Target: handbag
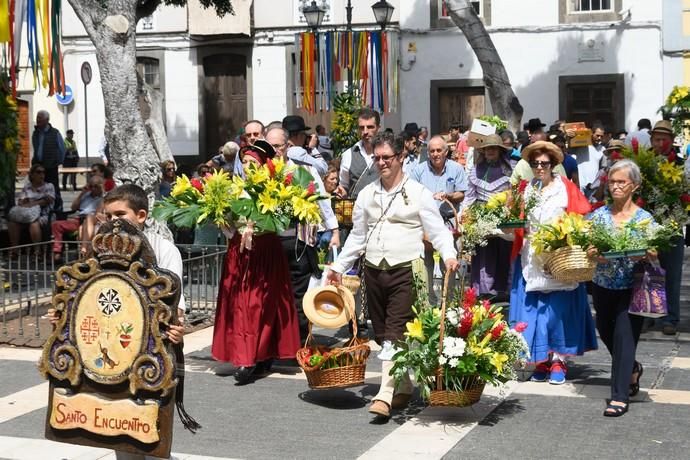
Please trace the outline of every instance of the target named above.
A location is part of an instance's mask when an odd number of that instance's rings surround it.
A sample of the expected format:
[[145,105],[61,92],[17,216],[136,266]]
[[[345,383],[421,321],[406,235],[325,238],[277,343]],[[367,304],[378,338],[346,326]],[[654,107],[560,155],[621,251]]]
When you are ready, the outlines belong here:
[[667,307],[665,285],[665,270],[658,265],[647,262],[640,262],[635,265],[633,269],[633,283],[631,300],[628,313],[645,317],[656,318],[666,316],[668,312]]
[[9,210],[8,216],[9,220],[17,223],[24,224],[29,224],[39,219],[41,212],[41,207],[38,205],[29,207],[15,206]]

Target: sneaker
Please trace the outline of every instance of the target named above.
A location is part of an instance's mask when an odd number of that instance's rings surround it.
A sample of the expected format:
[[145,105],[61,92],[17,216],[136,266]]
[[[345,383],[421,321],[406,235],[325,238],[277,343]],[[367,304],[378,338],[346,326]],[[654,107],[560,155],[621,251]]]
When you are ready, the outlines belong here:
[[551,365],[549,383],[555,385],[560,385],[566,383],[566,374],[567,370],[566,366],[563,362],[557,361]]
[[534,371],[529,380],[533,382],[545,382],[549,374],[549,363],[539,363],[536,367]]

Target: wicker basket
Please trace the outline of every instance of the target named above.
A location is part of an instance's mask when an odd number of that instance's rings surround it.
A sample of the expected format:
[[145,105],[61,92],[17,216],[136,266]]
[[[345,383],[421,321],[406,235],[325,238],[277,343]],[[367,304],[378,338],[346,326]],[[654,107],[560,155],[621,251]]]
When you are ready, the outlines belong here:
[[[444,388],[442,369],[439,367],[436,372],[436,389],[430,392],[429,403],[432,406],[446,406],[463,407],[470,406],[479,401],[483,392],[486,383],[477,375],[464,376],[460,384],[461,390],[448,390]],[[448,285],[450,272],[447,271],[444,278],[442,300],[440,318],[446,318],[446,309]],[[442,356],[443,350],[443,344],[445,333],[445,321],[440,321],[439,347],[439,356]]]
[[483,392],[486,383],[477,376],[469,376],[463,379],[461,390],[447,390],[443,389],[431,390],[428,403],[432,406],[447,406],[464,407],[473,405],[479,401]]
[[343,274],[342,279],[342,285],[351,291],[354,297],[357,293],[361,285],[361,280],[359,276],[355,275],[351,275]]
[[592,260],[580,246],[567,246],[553,251],[546,262],[545,267],[556,280],[567,283],[591,281],[593,277],[596,267],[596,261]]
[[355,200],[351,199],[336,199],[338,198],[332,200],[332,206],[337,220],[340,225],[347,226],[352,226],[352,216],[354,205]]
[[[300,367],[302,368],[306,375],[309,387],[313,389],[326,389],[350,387],[364,384],[366,364],[370,351],[368,341],[357,338],[357,321],[352,314],[353,337],[344,348],[330,348],[323,346],[315,345],[310,324],[308,337],[305,342],[305,346],[297,351],[296,358]],[[329,358],[337,358],[340,363],[340,367],[325,369],[320,369],[328,359],[316,366],[310,366],[307,358],[312,350],[318,350],[322,355],[327,353]]]

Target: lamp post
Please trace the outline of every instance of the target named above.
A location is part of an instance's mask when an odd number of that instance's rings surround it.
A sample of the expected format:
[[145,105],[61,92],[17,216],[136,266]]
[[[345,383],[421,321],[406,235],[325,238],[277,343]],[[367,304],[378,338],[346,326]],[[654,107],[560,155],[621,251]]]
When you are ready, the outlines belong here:
[[394,8],[391,4],[384,0],[380,0],[371,7],[373,11],[376,21],[380,26],[382,31],[385,30],[386,25],[390,22],[394,9]]
[[325,11],[317,6],[316,1],[312,0],[310,5],[304,8],[302,12],[309,27],[315,31],[321,25],[325,15]]

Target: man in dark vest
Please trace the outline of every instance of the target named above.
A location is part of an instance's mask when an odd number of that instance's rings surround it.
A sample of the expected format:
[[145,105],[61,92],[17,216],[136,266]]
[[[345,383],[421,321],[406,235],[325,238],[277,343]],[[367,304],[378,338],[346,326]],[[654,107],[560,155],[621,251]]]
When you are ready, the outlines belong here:
[[359,192],[367,185],[378,179],[379,173],[373,162],[373,148],[371,142],[380,129],[380,114],[374,110],[366,107],[359,110],[357,123],[360,140],[354,146],[342,153],[339,177],[339,185],[335,193],[342,198],[356,199]]
[[59,131],[53,127],[49,122],[49,113],[44,110],[39,110],[36,117],[35,128],[32,137],[32,143],[33,151],[32,164],[40,163],[45,168],[46,172],[45,181],[54,185],[55,193],[55,198],[54,207],[55,211],[62,211],[62,201],[60,193],[58,167],[63,163],[65,155],[65,146],[63,138]]

